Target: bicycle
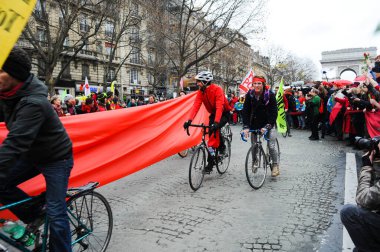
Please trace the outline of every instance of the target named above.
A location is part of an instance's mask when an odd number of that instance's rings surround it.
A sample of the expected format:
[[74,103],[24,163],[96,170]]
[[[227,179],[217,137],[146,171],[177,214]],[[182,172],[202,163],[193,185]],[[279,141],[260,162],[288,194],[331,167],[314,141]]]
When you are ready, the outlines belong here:
[[[256,143],[252,144],[247,153],[245,164],[246,177],[250,186],[254,189],[259,189],[263,185],[266,178],[268,166],[272,172],[273,166],[273,161],[269,153],[269,139],[266,138],[267,131],[264,133],[261,132],[261,130],[250,130],[249,132],[254,133],[252,134],[257,134],[257,139]],[[280,151],[278,139],[276,137],[276,143],[275,145],[277,153],[277,159],[278,165],[280,162]],[[265,152],[263,147],[262,136],[266,141],[267,145],[266,143]],[[245,133],[241,132],[241,137],[243,141],[247,142],[248,141],[244,138],[244,134]],[[253,153],[253,148],[256,147],[256,153]]]
[[229,124],[228,122],[226,125],[221,128],[221,131],[222,135],[226,138],[224,139],[228,139],[230,143],[232,142],[232,138],[233,134]]
[[[113,219],[111,207],[105,198],[99,193],[94,191],[99,184],[98,182],[89,182],[88,184],[80,187],[73,188],[69,188],[67,192],[67,210],[68,214],[72,239],[72,251],[82,251],[87,250],[104,252],[107,248],[112,234],[113,224]],[[49,221],[47,216],[44,213],[41,222],[38,226],[29,229],[28,225],[25,233],[36,235],[34,243],[28,247],[23,242],[14,239],[4,232],[0,232],[0,239],[4,241],[8,244],[24,252],[33,251],[40,251],[42,252],[49,251],[49,236],[48,231]],[[0,212],[22,204],[30,204],[30,207],[39,207],[44,205],[45,201],[45,191],[37,196],[32,196],[20,201],[0,207]]]
[[[220,175],[224,174],[227,170],[229,166],[231,154],[231,145],[229,140],[225,138],[225,143],[226,147],[224,155],[220,155],[218,148],[216,150],[215,157],[211,154],[209,149],[205,140],[206,136],[209,132],[210,127],[203,124],[197,125],[199,124],[191,124],[188,126],[202,128],[202,140],[195,150],[193,154],[190,162],[189,173],[189,183],[191,188],[195,191],[199,189],[202,183],[205,174],[206,160],[206,154],[211,157],[217,170]],[[187,127],[187,133],[190,137],[189,129]]]

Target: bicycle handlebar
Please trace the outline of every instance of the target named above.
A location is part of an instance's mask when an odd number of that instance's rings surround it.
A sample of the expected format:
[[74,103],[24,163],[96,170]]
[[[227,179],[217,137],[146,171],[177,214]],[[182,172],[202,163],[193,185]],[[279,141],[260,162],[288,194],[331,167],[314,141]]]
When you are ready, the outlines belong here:
[[201,128],[206,129],[208,128],[209,130],[210,126],[207,126],[202,123],[203,124],[190,124],[188,128],[187,126],[187,129],[186,127],[187,135],[190,136],[189,127],[198,127]]
[[[252,133],[256,134],[260,136],[261,135],[263,135],[265,140],[268,141],[269,139],[268,140],[267,135],[269,131],[270,130],[266,130],[263,134],[260,129],[255,129],[257,130],[249,130],[250,133]],[[242,130],[240,133],[242,141],[247,142],[247,139],[245,139],[244,134],[244,133]]]

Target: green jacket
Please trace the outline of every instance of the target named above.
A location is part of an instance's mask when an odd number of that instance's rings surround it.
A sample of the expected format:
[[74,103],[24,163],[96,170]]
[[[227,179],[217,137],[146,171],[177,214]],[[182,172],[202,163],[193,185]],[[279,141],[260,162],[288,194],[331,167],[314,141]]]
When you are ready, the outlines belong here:
[[321,100],[319,96],[317,95],[316,95],[311,99],[312,107],[313,115],[315,116],[319,115],[319,109]]

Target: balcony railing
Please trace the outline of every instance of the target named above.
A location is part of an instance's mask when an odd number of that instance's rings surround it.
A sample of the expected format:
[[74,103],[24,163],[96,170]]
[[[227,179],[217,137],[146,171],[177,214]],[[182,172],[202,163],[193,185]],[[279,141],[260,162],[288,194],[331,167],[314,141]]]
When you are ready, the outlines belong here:
[[92,51],[83,49],[81,51],[80,49],[80,54],[86,55],[93,56],[97,57],[97,52]]

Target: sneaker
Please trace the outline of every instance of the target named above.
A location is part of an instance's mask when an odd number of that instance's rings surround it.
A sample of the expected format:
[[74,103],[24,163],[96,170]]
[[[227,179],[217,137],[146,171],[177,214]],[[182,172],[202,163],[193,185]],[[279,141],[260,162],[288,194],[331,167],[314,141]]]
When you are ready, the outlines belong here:
[[279,174],[280,176],[279,167],[277,164],[274,164],[272,170],[271,176],[273,177],[277,177]]

